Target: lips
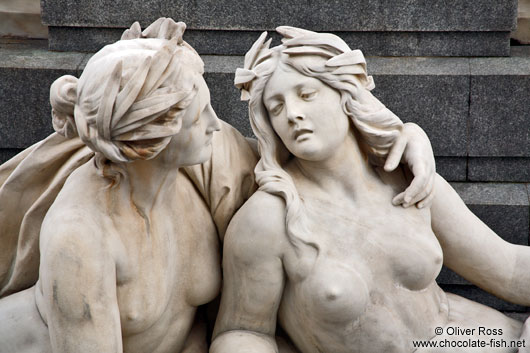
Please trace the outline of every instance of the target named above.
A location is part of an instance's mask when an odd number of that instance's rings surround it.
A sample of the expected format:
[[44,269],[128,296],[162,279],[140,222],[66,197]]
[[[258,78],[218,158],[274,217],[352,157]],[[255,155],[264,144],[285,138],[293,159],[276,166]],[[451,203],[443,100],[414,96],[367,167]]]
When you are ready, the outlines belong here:
[[294,131],[294,140],[297,140],[298,138],[307,134],[311,134],[313,131],[310,129],[298,129]]

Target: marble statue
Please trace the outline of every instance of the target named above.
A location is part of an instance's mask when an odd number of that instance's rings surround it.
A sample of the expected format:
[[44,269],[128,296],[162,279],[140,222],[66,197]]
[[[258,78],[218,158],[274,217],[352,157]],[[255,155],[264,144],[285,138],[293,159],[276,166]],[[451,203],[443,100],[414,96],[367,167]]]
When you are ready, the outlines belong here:
[[[254,190],[252,169],[256,161],[252,148],[238,132],[218,119],[210,104],[209,91],[203,78],[203,63],[195,51],[181,39],[185,24],[172,23],[171,30],[159,30],[169,38],[135,38],[135,26],[124,34],[125,39],[104,48],[92,57],[80,77],[64,76],[54,82],[51,89],[54,128],[58,132],[8,163],[12,173],[2,184],[1,197],[22,200],[11,209],[1,208],[2,224],[22,232],[17,242],[3,227],[2,243],[17,246],[13,262],[3,266],[3,293],[17,292],[0,300],[0,352],[186,352],[207,351],[205,333],[200,340],[188,342],[197,307],[217,297],[221,280],[219,238],[232,214]],[[30,238],[40,246],[40,261],[25,243]],[[63,185],[58,186],[63,180],[45,180],[46,172],[60,179],[64,173],[69,174]],[[39,278],[34,286],[30,268],[36,262]],[[54,188],[60,188],[51,205],[46,204]],[[34,185],[35,190],[22,191],[20,186]],[[38,185],[39,177],[50,185]],[[44,208],[45,214],[32,215]]]
[[[162,18],[142,32],[137,23],[124,33],[122,40],[103,48],[90,59],[80,77],[62,76],[50,88],[54,134],[24,151],[0,167],[0,326],[0,352],[207,352],[207,328],[196,314],[198,307],[211,301],[218,295],[221,286],[220,245],[232,215],[255,191],[254,173],[257,157],[250,143],[233,128],[219,120],[211,107],[209,92],[203,77],[203,63],[198,55],[182,38],[186,25]],[[397,126],[384,148],[392,150],[386,161],[385,169],[396,169],[402,156],[415,175],[410,185],[394,199],[394,204],[426,206],[432,201],[434,164],[429,142],[418,127],[411,125],[406,127]],[[263,181],[262,162],[258,167],[258,181]],[[395,208],[388,199],[381,205],[391,209]],[[411,208],[395,207],[408,215]],[[278,209],[270,210],[273,216],[283,208],[280,204]],[[255,307],[270,309],[264,302]],[[277,280],[276,273],[271,273],[271,280]],[[306,246],[300,243],[301,255]]]
[[[278,27],[277,32],[283,36],[281,45],[271,48],[264,32],[245,56],[244,68],[237,69],[235,83],[248,103],[252,128],[258,140],[260,155],[255,174],[259,189],[237,212],[228,227],[224,241],[222,297],[210,352],[276,352],[275,331],[279,323],[300,352],[312,352],[515,352],[518,348],[470,348],[469,341],[522,340],[523,324],[489,307],[441,290],[434,280],[444,264],[478,286],[506,300],[523,305],[530,305],[530,248],[506,243],[470,212],[457,194],[443,178],[436,175],[432,206],[404,208],[391,206],[391,200],[409,181],[405,167],[388,173],[378,161],[385,156],[404,125],[402,121],[369,92],[375,84],[367,72],[365,59],[360,50],[352,50],[338,36],[290,27]],[[433,342],[440,348],[417,348],[416,341]]]

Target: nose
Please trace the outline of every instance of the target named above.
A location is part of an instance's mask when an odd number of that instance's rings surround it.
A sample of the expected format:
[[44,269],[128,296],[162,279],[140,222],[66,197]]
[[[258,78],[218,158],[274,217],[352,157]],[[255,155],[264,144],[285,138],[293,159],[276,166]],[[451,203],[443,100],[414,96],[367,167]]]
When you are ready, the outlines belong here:
[[210,104],[209,103],[205,110],[205,113],[207,121],[207,133],[212,133],[216,131],[219,131],[221,127],[219,118],[217,116],[215,112]]
[[284,104],[285,104],[286,114],[289,124],[295,124],[300,121],[304,121],[305,117],[299,106],[295,103],[286,101]]

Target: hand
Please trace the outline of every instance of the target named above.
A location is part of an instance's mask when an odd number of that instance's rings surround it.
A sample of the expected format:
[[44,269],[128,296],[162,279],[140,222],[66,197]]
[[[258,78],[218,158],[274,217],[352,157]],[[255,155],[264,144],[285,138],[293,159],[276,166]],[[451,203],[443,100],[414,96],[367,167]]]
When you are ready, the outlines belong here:
[[403,192],[397,195],[391,202],[395,205],[401,205],[405,208],[415,204],[419,208],[429,207],[434,197],[434,183],[436,174],[434,157],[429,139],[423,130],[417,125],[413,123],[405,123],[401,133],[391,148],[384,166],[384,170],[389,172],[395,169],[399,164],[401,160],[408,165],[414,176],[410,186]]

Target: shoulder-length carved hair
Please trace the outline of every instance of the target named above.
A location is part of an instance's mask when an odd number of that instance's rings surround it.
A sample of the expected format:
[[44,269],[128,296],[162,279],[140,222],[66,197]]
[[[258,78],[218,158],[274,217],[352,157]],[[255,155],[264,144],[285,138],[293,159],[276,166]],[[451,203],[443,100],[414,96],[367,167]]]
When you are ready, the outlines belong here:
[[374,86],[372,78],[367,75],[364,57],[359,50],[352,50],[337,36],[330,34],[322,34],[290,27],[280,27],[276,30],[283,35],[282,45],[269,49],[270,40],[265,44],[265,32],[245,56],[245,67],[236,72],[235,85],[242,90],[242,99],[249,99],[249,113],[252,129],[258,140],[260,159],[255,170],[256,180],[261,190],[282,197],[286,206],[286,226],[288,238],[298,252],[309,247],[319,250],[318,242],[308,231],[303,203],[289,174],[284,170],[283,165],[291,156],[272,127],[267,110],[263,102],[263,92],[268,81],[279,65],[285,65],[306,76],[318,79],[340,93],[342,108],[351,121],[361,148],[371,163],[382,164],[382,158],[388,154],[390,148],[400,133],[403,122],[370,93]]

